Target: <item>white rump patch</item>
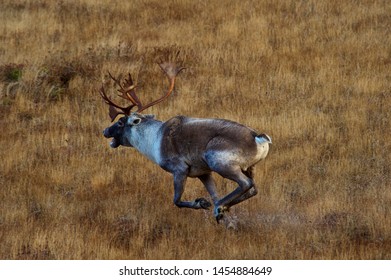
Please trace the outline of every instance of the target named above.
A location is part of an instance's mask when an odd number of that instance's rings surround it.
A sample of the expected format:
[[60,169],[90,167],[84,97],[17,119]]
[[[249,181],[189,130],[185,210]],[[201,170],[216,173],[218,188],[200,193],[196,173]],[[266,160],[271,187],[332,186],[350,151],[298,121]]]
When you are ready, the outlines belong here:
[[255,140],[258,145],[257,148],[257,158],[262,159],[266,158],[267,155],[269,150],[269,144],[273,143],[272,142],[271,137],[266,134],[262,134],[255,137]]
[[269,143],[271,144],[272,142],[271,137],[266,134],[262,134],[257,136],[256,135],[255,139],[258,144]]

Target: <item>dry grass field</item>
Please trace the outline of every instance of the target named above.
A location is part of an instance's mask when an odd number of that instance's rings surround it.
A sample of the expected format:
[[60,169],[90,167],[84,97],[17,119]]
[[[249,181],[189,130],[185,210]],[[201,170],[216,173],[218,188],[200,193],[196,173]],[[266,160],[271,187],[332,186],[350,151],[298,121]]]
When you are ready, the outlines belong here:
[[[391,259],[391,4],[386,0],[356,1],[316,0],[209,1],[177,0],[173,1],[21,0],[2,0],[0,6],[0,259]],[[175,92],[168,101],[146,110],[164,121],[177,114],[232,119],[272,136],[273,144],[267,159],[257,165],[255,178],[259,191],[257,196],[232,208],[227,217],[235,226],[231,229],[216,223],[212,211],[180,209],[173,205],[172,177],[134,150],[126,148],[111,149],[101,130],[110,125],[107,108],[97,92],[103,82],[113,97],[116,89],[107,76],[108,70],[117,75],[131,72],[139,86],[138,93],[146,102],[158,96],[167,88],[167,80],[155,63],[163,53],[177,53],[187,69],[178,76]],[[208,195],[199,180],[189,179],[184,196],[189,199]],[[224,195],[236,186],[216,176],[219,193]]]

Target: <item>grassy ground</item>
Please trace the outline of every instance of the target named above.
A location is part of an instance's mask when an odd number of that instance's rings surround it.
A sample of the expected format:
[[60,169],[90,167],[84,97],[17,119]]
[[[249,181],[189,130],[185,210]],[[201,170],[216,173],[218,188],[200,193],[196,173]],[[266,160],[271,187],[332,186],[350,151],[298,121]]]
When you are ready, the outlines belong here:
[[[386,1],[224,1],[210,1],[206,4],[188,0],[166,1],[115,1],[71,0],[57,2],[46,0],[3,0],[0,6],[0,125],[0,259],[391,259],[391,247],[391,5]],[[163,53],[179,51],[187,70],[179,75],[175,93],[168,102],[146,110],[163,121],[177,114],[199,117],[229,118],[271,135],[274,143],[267,159],[256,167],[255,180],[259,188],[259,195],[233,208],[228,216],[235,225],[233,231],[215,223],[212,212],[176,208],[172,203],[173,191],[171,176],[130,148],[110,149],[101,131],[110,124],[106,107],[97,92],[102,83],[108,83],[107,70],[116,75],[131,72],[139,86],[138,93],[147,101],[161,94],[168,84],[155,62]],[[201,182],[189,179],[185,195],[189,199],[206,195]],[[216,176],[221,195],[233,189],[233,184]],[[112,94],[115,86],[106,84]]]

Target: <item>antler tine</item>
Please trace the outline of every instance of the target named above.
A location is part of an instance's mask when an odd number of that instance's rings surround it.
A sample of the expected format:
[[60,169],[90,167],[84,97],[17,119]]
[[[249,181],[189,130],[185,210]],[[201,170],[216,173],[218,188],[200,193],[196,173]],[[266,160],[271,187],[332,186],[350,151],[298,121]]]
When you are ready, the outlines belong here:
[[184,67],[178,67],[175,63],[169,62],[160,62],[158,65],[166,74],[170,81],[170,85],[168,91],[160,98],[151,102],[146,105],[142,106],[140,109],[140,106],[137,112],[141,112],[146,109],[161,102],[167,98],[172,92],[174,89],[176,76],[183,70],[186,68]]
[[[123,94],[127,92],[127,89],[125,89],[126,85],[124,82],[122,86],[121,83],[120,79],[115,78],[109,71],[108,73],[110,77],[116,84],[116,85],[120,87],[121,88],[117,90],[122,93],[123,93]],[[128,87],[133,86],[133,82],[130,86]],[[126,97],[120,95],[121,97],[126,98]]]
[[103,86],[102,86],[99,92],[101,96],[105,103],[109,105],[109,115],[111,119],[111,121],[115,121],[113,120],[120,114],[130,115],[131,109],[136,105],[134,104],[133,104],[127,107],[123,107],[116,104],[109,99],[105,91]]
[[126,79],[125,77],[125,81],[124,86],[125,84],[128,88],[127,92],[126,93],[128,99],[132,99],[132,103],[133,101],[138,107],[142,107],[142,104],[135,92],[136,85],[134,85],[132,78],[130,73],[128,73],[128,78]]
[[128,100],[132,102],[132,104],[133,104],[139,108],[143,107],[141,102],[137,96],[135,91],[136,85],[134,85],[130,72],[128,75],[128,77],[121,85],[121,81],[113,76],[112,76],[110,72],[109,73],[110,76],[120,88],[120,89],[117,90],[122,94],[118,94],[120,97]]

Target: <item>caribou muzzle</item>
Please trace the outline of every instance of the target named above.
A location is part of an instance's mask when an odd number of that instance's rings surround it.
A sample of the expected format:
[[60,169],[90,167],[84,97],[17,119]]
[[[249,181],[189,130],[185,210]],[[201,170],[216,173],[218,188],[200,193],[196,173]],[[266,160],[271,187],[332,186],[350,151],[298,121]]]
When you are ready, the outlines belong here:
[[112,133],[111,130],[112,130],[111,127],[109,127],[103,130],[103,134],[105,138],[112,138],[111,142],[110,143],[110,147],[112,148],[116,148],[120,146],[121,145],[119,139],[116,139]]

